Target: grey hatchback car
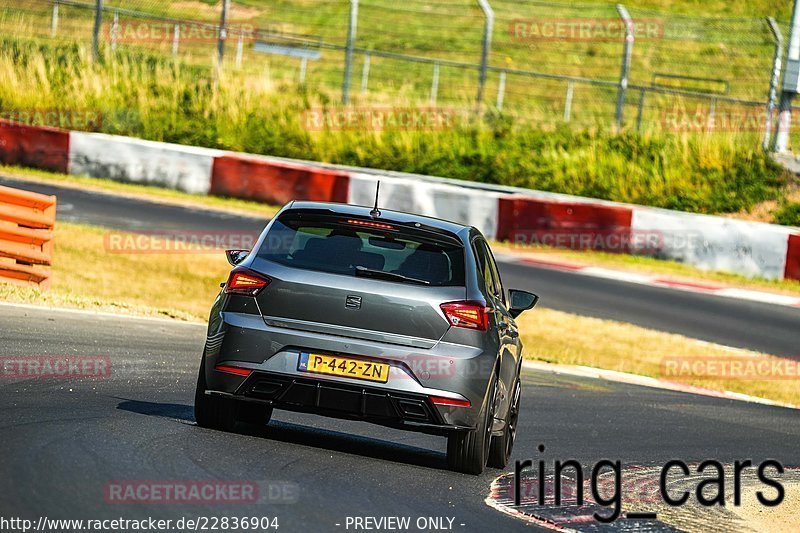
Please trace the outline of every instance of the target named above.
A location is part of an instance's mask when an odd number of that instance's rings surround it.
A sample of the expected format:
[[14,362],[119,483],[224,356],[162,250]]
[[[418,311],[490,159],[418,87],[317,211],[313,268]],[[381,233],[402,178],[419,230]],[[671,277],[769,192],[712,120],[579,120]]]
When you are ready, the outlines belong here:
[[196,390],[195,417],[199,426],[232,431],[237,423],[266,425],[274,408],[368,421],[382,425],[447,436],[447,465],[458,472],[480,474],[486,466],[504,468],[511,454],[520,406],[522,347],[514,318],[537,303],[537,295],[517,290],[504,291],[494,258],[483,235],[476,228],[412,214],[340,204],[296,201],[286,205],[264,229],[252,251],[227,251],[233,269],[212,307]]

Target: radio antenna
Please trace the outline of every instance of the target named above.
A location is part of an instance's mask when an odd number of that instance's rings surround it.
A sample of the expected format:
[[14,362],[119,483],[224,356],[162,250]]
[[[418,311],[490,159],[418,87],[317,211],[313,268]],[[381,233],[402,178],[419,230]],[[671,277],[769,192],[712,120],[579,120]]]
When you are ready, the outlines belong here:
[[380,185],[380,181],[378,180],[377,182],[374,207],[369,213],[371,217],[376,218],[380,217],[381,216],[381,212],[378,207],[379,191]]

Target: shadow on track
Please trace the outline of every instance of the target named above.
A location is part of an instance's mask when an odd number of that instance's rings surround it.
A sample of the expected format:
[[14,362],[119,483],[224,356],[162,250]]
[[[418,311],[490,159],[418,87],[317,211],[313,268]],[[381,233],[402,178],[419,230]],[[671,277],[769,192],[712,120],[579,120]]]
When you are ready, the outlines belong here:
[[[445,453],[383,440],[371,437],[362,436],[286,422],[274,420],[262,428],[242,425],[237,426],[236,434],[322,449],[361,456],[436,469],[447,469]],[[117,405],[117,409],[144,415],[194,422],[193,406],[180,404],[150,402],[124,399]]]
[[180,404],[150,402],[117,398],[123,400],[117,405],[117,409],[150,416],[155,416],[165,418],[182,420],[191,422],[195,421],[194,417],[193,406]]

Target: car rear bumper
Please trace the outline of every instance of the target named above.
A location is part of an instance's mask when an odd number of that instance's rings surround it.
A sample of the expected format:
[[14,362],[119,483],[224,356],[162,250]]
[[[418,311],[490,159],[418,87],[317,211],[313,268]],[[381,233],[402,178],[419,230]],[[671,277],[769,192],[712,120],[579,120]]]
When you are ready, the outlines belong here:
[[[430,349],[423,349],[279,327],[268,325],[260,315],[224,312],[217,327],[209,331],[206,347],[206,381],[211,394],[221,394],[241,400],[263,402],[278,408],[361,420],[421,431],[442,432],[476,427],[480,409],[486,397],[490,374],[494,371],[495,356],[476,347],[440,342]],[[301,352],[323,353],[355,358],[368,358],[389,364],[391,368],[387,383],[374,382],[346,377],[316,374],[297,370]],[[214,370],[220,364],[250,370],[250,376],[240,376]],[[470,407],[433,404],[431,397],[470,401]]]
[[256,372],[245,379],[235,393],[207,390],[207,394],[225,397],[239,401],[260,403],[273,408],[369,422],[392,427],[442,435],[452,431],[473,429],[472,427],[448,424],[442,414],[427,396],[398,392],[367,386],[355,386],[315,379],[301,379],[285,375]]

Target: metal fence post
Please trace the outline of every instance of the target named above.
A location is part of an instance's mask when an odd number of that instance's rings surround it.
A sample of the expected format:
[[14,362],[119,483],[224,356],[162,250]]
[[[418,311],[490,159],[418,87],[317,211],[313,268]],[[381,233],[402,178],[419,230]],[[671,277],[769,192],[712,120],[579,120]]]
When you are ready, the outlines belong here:
[[223,65],[225,46],[225,42],[227,38],[227,19],[230,6],[230,0],[223,0],[222,5],[219,29],[218,44],[218,69],[221,70]]
[[504,103],[505,92],[506,78],[506,72],[505,70],[500,73],[498,85],[498,89],[496,102],[496,106],[499,111],[503,111],[502,110]]
[[307,67],[308,57],[302,57],[300,61],[299,76],[299,85],[305,85]]
[[574,85],[574,81],[568,81],[567,86],[565,100],[565,105],[563,115],[563,122],[569,123],[571,119],[571,112],[573,99]]
[[616,8],[625,26],[625,38],[624,42],[622,63],[617,100],[615,116],[615,121],[618,128],[622,128],[624,102],[625,103],[629,72],[634,42],[634,24],[627,9],[621,4],[617,4]]
[[358,0],[350,0],[350,4],[349,19],[345,59],[345,66],[344,77],[342,87],[342,101],[346,106],[349,102],[350,79],[352,70],[353,56],[357,29],[358,7]]
[[364,57],[364,61],[363,65],[361,83],[361,95],[366,94],[368,86],[371,58],[371,56],[368,52]]
[[103,0],[96,0],[94,24],[93,30],[92,49],[93,59],[95,62],[99,60],[99,40],[103,14]]
[[180,35],[180,26],[177,22],[174,26],[173,34],[172,49],[172,56],[177,57],[179,45]]
[[768,17],[767,22],[775,40],[775,51],[773,57],[772,75],[770,80],[769,97],[766,112],[765,131],[762,146],[765,151],[769,149],[773,126],[773,114],[775,113],[777,102],[777,90],[780,78],[781,72],[783,52],[783,37],[779,27],[773,17]]
[[53,5],[51,23],[51,37],[55,37],[57,33],[58,22],[59,12],[59,4],[58,0],[54,0]]
[[242,64],[244,43],[244,31],[240,29],[237,45],[235,64],[236,69],[240,69]]
[[117,47],[118,32],[119,22],[119,11],[115,10],[112,24],[110,33],[110,37],[111,47],[112,51],[116,51]]
[[437,102],[438,95],[439,77],[439,63],[435,62],[433,65],[433,72],[431,88],[430,101],[431,105],[435,106]]
[[484,86],[486,81],[488,67],[489,55],[491,47],[492,35],[494,20],[494,13],[488,1],[489,0],[478,0],[478,3],[483,11],[485,18],[485,22],[482,49],[481,60],[479,75],[479,81],[476,100],[478,105],[482,103]]

